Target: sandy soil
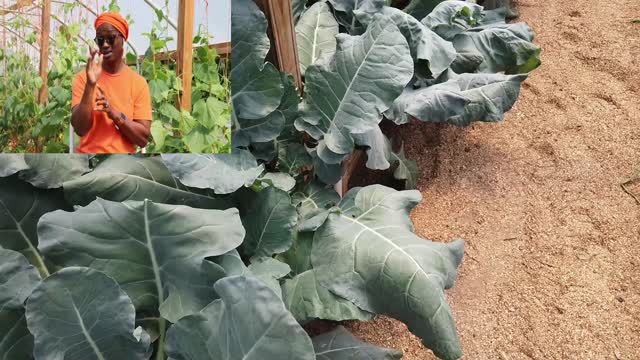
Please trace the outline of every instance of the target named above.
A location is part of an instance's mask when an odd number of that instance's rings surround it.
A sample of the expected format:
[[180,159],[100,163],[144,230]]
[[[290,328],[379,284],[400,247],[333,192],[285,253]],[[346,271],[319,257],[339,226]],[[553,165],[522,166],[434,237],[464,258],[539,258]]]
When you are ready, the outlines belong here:
[[[465,129],[441,127],[435,143],[429,144],[433,126],[411,124],[403,128],[408,158],[419,159],[425,172],[418,185],[425,200],[411,215],[418,235],[441,242],[460,236],[466,240],[466,254],[456,286],[448,292],[466,359],[640,359],[640,205],[619,186],[640,167],[640,24],[630,21],[640,16],[640,0],[519,0],[520,21],[526,21],[536,32],[536,42],[543,47],[543,65],[527,79],[518,102],[502,124],[478,124]],[[436,358],[400,323],[383,317],[372,323],[357,323],[349,325],[357,336],[379,345],[403,349],[407,360]]]

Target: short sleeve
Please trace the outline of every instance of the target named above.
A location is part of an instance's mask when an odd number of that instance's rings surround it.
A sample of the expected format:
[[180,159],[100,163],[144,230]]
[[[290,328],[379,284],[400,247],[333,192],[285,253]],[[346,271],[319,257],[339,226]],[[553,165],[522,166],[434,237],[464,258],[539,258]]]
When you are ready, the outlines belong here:
[[139,76],[138,81],[140,85],[137,88],[139,89],[135,97],[134,104],[134,111],[133,118],[140,120],[152,120],[152,111],[150,93],[149,87],[145,79]]
[[72,108],[79,104],[82,100],[84,92],[86,81],[81,72],[75,76],[72,87],[72,100],[71,104]]

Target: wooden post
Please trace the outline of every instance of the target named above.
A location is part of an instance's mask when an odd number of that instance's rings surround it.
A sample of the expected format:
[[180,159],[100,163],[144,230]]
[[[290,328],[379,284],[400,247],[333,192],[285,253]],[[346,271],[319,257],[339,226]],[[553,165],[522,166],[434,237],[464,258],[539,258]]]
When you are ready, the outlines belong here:
[[273,61],[279,68],[279,69],[292,75],[301,94],[303,87],[299,65],[298,52],[296,42],[296,37],[295,28],[292,11],[292,0],[256,0],[256,2],[265,14],[270,25],[269,34],[271,38],[273,49],[272,53]]
[[43,83],[39,91],[38,100],[41,105],[45,104],[47,97],[48,68],[49,46],[50,25],[51,9],[51,4],[50,0],[44,0],[42,7],[41,24],[40,53],[40,76],[43,81]]
[[177,69],[177,75],[182,76],[183,82],[183,92],[180,101],[180,108],[191,112],[192,67],[193,49],[193,31],[194,9],[194,0],[180,0],[179,5],[178,34]]

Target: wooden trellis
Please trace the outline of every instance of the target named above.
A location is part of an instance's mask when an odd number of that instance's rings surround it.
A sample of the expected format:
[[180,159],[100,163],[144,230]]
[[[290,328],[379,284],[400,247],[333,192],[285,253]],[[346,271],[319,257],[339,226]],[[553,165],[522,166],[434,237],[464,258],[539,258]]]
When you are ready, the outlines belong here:
[[[293,75],[301,95],[303,91],[303,87],[302,78],[299,66],[298,51],[296,42],[295,23],[292,11],[292,0],[256,0],[257,4],[265,14],[269,23],[269,28],[268,33],[272,43],[272,48],[268,56],[270,61],[277,65],[281,71],[287,72]],[[342,176],[335,188],[341,196],[348,191],[349,181],[352,174],[363,158],[363,150],[356,149],[342,164]]]

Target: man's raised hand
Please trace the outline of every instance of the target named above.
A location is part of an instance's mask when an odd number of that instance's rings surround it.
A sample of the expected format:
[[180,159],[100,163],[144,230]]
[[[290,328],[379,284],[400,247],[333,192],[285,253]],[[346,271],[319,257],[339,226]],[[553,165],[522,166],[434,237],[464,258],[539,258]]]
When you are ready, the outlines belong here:
[[98,54],[98,50],[89,47],[90,53],[90,57],[88,58],[86,70],[87,81],[92,85],[96,84],[100,77],[102,72],[102,67],[103,55],[99,53],[98,58],[97,64],[94,59],[97,53]]

